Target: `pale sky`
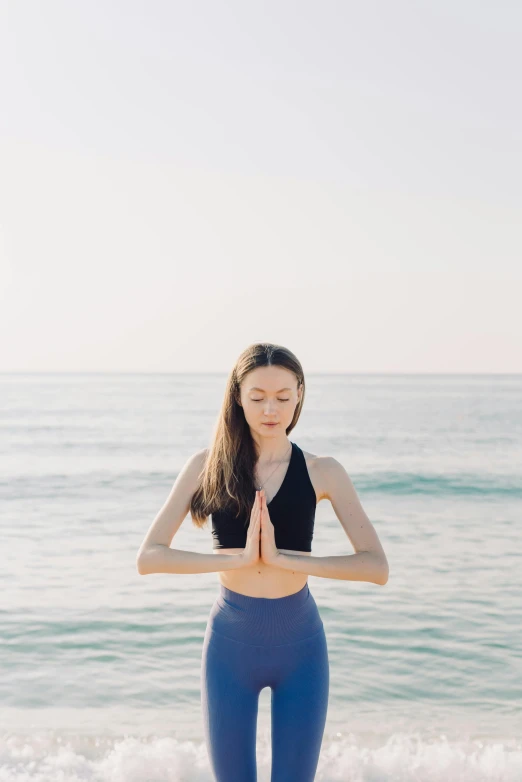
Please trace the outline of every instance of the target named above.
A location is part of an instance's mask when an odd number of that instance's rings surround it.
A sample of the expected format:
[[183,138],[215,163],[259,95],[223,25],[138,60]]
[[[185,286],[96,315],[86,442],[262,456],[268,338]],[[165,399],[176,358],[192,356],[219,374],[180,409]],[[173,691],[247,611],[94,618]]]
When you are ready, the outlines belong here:
[[520,100],[522,5],[517,2],[478,3],[473,0],[256,1],[62,0],[0,2],[0,371],[229,371],[240,352],[253,341],[274,341],[292,349],[307,372],[522,372],[522,104]]

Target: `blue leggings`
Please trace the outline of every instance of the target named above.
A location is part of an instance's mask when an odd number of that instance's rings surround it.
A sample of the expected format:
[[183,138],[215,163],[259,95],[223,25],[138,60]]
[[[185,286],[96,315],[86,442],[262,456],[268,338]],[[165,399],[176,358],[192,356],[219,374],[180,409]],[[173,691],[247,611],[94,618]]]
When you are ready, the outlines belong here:
[[201,700],[206,746],[216,782],[257,782],[256,740],[259,692],[266,687],[271,687],[271,729],[272,763],[271,782],[312,782],[315,778],[327,714],[329,689],[329,661],[324,627],[315,601],[307,584],[298,592],[279,598],[257,598],[238,593],[220,585],[220,592],[211,609],[203,644],[201,675]]

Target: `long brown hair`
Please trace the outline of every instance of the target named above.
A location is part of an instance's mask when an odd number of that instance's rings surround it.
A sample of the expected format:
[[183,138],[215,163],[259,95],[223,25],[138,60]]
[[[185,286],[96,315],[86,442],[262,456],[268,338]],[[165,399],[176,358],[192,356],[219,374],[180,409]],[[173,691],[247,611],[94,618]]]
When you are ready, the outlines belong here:
[[296,406],[292,420],[286,431],[287,436],[295,426],[300,416],[305,396],[305,383],[303,369],[298,359],[288,348],[272,343],[253,343],[241,353],[228,377],[222,407],[215,425],[212,439],[200,477],[201,482],[191,501],[190,512],[195,526],[202,527],[211,513],[226,508],[233,511],[237,517],[242,514],[247,516],[246,526],[249,522],[251,509],[255,498],[254,470],[257,460],[256,445],[252,437],[240,402],[240,384],[249,372],[259,367],[275,365],[285,368],[294,373],[302,390],[301,398]]

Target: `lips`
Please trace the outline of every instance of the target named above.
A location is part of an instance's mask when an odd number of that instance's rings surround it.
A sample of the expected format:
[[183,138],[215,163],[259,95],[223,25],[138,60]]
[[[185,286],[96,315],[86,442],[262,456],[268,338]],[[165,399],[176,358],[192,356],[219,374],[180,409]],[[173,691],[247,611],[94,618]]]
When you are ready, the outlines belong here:
[[273,427],[279,425],[276,423],[264,423],[262,424],[269,427]]

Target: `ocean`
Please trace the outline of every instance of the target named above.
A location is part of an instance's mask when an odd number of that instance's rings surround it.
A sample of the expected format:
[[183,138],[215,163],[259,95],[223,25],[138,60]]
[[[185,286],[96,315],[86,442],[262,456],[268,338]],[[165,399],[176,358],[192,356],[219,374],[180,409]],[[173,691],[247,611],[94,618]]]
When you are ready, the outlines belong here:
[[[3,556],[0,571],[0,781],[210,782],[212,778],[202,732],[199,677],[205,625],[219,586],[217,574],[139,576],[135,562],[137,550],[188,456],[208,445],[225,388],[226,374],[48,374],[0,374],[0,518]],[[305,450],[337,458],[344,465],[384,547],[391,568],[387,585],[309,577],[309,584],[325,626],[330,662],[330,695],[327,722],[316,779],[325,782],[469,782],[522,780],[522,375],[309,374],[302,417],[288,437]],[[318,504],[312,555],[323,556],[354,553],[329,501]],[[257,746],[259,782],[270,780],[270,689],[260,695]],[[187,515],[171,546],[211,554],[211,528],[197,529]]]

